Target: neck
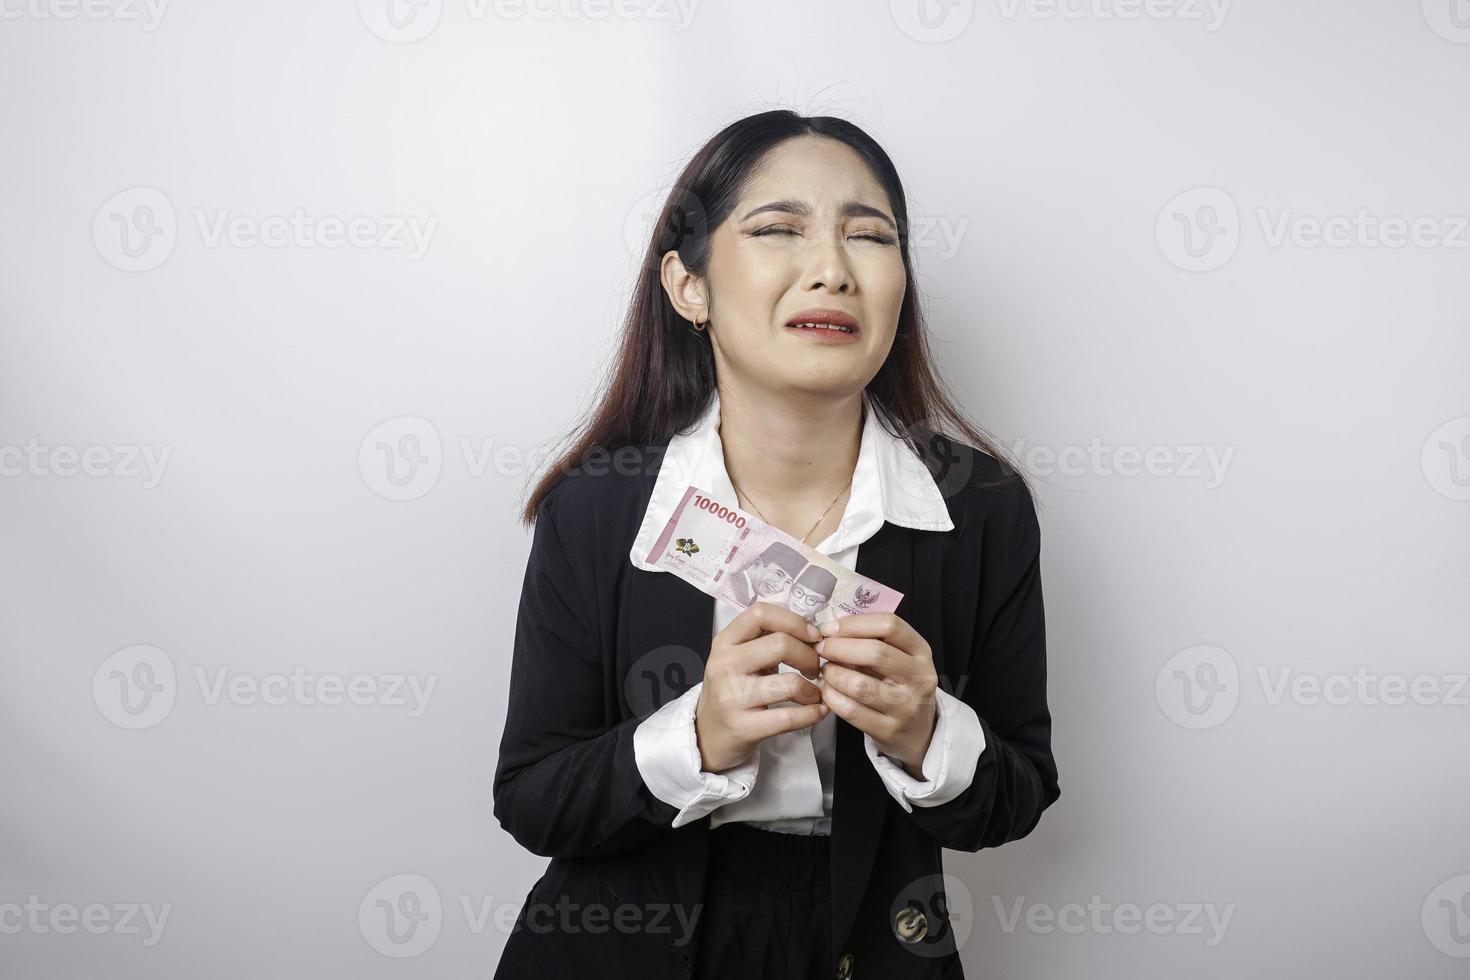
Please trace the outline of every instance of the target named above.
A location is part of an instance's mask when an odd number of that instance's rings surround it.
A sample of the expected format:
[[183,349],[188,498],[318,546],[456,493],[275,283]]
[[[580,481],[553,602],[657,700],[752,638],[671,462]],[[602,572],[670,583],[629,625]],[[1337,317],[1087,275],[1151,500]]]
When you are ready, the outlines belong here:
[[[799,538],[852,478],[859,454],[863,421],[862,393],[838,397],[800,393],[777,396],[764,391],[746,389],[721,381],[718,385],[720,401],[719,432],[726,468],[734,483],[774,525]],[[840,516],[842,507],[833,507],[833,512]]]

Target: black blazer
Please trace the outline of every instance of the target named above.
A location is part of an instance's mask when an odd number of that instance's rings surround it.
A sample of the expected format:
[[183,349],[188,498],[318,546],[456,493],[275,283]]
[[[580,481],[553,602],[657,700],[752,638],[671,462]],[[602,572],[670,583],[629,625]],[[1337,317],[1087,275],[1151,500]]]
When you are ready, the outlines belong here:
[[[515,630],[507,715],[493,785],[493,816],[525,849],[553,859],[526,897],[496,972],[496,979],[588,976],[658,980],[690,977],[706,864],[709,816],[672,830],[676,809],[650,794],[635,763],[633,731],[646,716],[699,681],[710,644],[715,600],[674,575],[635,568],[628,554],[652,492],[665,445],[603,453],[560,481],[538,509]],[[859,548],[856,570],[905,594],[896,611],[930,643],[941,686],[975,708],[986,742],[971,787],[951,802],[906,812],[889,794],[865,754],[860,730],[837,717],[831,837],[833,972],[844,953],[853,979],[963,978],[944,902],[941,848],[972,852],[1025,837],[1059,793],[1047,698],[1039,526],[1031,497],[990,455],[940,437],[945,463],[932,465],[955,526],[950,532],[914,530],[887,523]],[[904,907],[918,908],[927,926],[923,939],[911,943],[915,914]]]

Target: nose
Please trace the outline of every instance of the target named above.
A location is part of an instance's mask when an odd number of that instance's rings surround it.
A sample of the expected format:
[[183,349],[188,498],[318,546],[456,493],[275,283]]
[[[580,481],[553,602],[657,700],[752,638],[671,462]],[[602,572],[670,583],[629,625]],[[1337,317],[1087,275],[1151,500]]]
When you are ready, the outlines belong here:
[[833,235],[822,235],[811,248],[804,284],[808,290],[822,289],[841,294],[850,293],[855,287],[845,249],[834,240]]

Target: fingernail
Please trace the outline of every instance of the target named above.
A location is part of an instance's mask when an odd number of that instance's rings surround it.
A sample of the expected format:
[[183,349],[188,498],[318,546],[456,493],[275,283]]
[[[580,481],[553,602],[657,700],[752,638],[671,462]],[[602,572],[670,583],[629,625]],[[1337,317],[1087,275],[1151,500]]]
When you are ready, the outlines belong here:
[[838,630],[838,624],[834,621],[829,621],[820,626],[820,632],[825,636],[829,636],[835,634]]
[[822,639],[815,644],[814,648],[817,653],[822,653],[825,641],[825,639]]
[[814,624],[808,622],[806,630],[808,636],[813,640],[817,639],[822,635]]

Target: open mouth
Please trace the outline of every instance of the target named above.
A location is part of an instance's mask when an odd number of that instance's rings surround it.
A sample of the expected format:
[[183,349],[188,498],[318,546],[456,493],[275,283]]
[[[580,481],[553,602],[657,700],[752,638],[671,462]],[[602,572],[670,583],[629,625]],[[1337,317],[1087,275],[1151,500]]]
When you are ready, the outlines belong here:
[[811,308],[794,313],[786,322],[785,326],[791,329],[810,332],[814,336],[835,339],[839,336],[854,336],[860,333],[860,325],[856,318],[841,310],[830,308]]
[[843,325],[830,323],[810,322],[795,322],[787,324],[788,327],[799,329],[808,329],[834,331],[846,334],[855,334],[856,332],[853,328]]

